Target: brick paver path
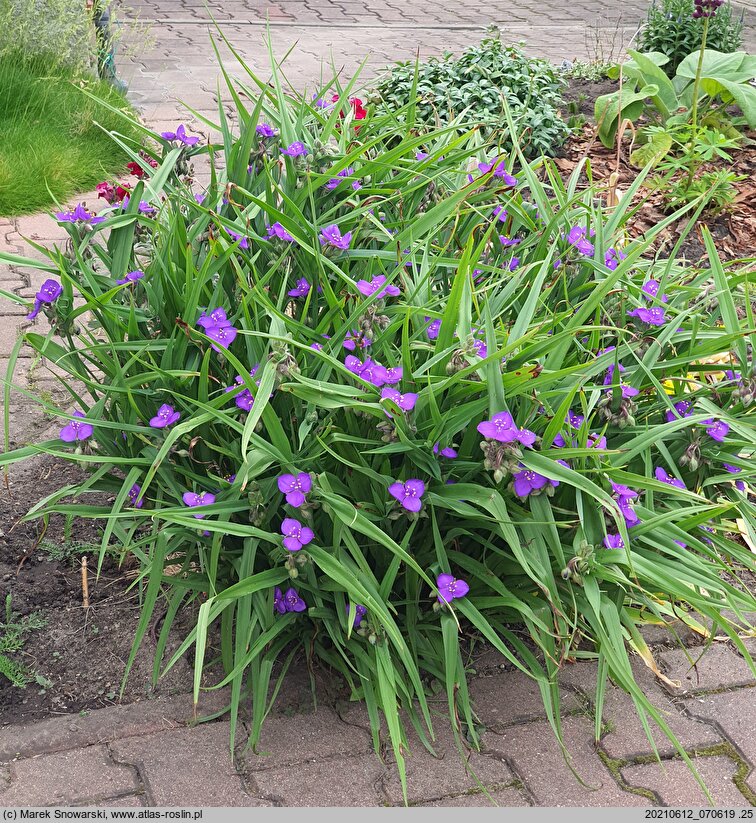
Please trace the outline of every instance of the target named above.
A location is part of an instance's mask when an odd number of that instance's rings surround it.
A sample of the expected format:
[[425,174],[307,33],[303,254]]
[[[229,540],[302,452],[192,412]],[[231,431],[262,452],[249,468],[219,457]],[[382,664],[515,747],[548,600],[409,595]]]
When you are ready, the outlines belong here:
[[[402,804],[400,781],[390,755],[381,761],[373,752],[367,715],[362,705],[336,702],[323,690],[314,709],[307,674],[294,668],[264,729],[258,755],[240,745],[232,758],[229,748],[229,723],[223,720],[193,727],[190,696],[171,697],[51,719],[24,727],[6,727],[0,735],[0,805],[192,806],[365,806]],[[691,773],[662,736],[655,735],[663,763],[656,762],[630,699],[611,685],[605,699],[603,735],[595,745],[592,696],[595,686],[595,665],[585,661],[566,667],[563,692],[563,735],[582,785],[566,766],[542,710],[539,690],[524,674],[503,669],[498,653],[486,651],[476,661],[471,690],[483,728],[482,751],[460,756],[444,718],[445,705],[438,703],[435,758],[411,735],[407,764],[409,804],[432,806],[632,806],[699,806],[708,804]],[[681,688],[661,687],[640,662],[635,674],[691,756],[718,806],[746,808],[756,804],[756,728],[752,722],[756,705],[756,683],[744,660],[726,643],[717,641],[694,670],[687,660],[698,658],[701,648],[674,649],[671,635],[656,627],[648,634],[663,669]],[[225,696],[217,693],[200,704],[200,712],[210,713],[223,706]]]
[[[361,706],[337,704],[322,696],[313,710],[305,686],[294,678],[285,684],[283,699],[266,726],[259,755],[240,750],[230,757],[227,722],[189,726],[193,713],[187,695],[0,729],[0,805],[198,806],[203,805],[382,805],[402,802],[395,766],[372,753],[367,716]],[[463,762],[442,719],[437,724],[436,759],[411,738],[408,765],[410,803],[426,805],[599,805],[702,805],[706,800],[688,771],[662,736],[655,736],[664,764],[656,764],[630,699],[612,687],[606,696],[603,734],[597,747],[593,741],[592,697],[595,667],[586,662],[567,667],[564,676],[564,737],[583,786],[567,768],[542,715],[538,691],[523,675],[503,670],[493,653],[476,662],[478,675],[470,686],[483,727],[483,750]],[[209,9],[250,65],[266,77],[265,21],[270,19],[272,50],[279,57],[296,41],[299,45],[284,69],[291,84],[301,89],[320,76],[323,62],[332,60],[346,78],[370,51],[368,74],[395,60],[460,49],[478,41],[487,23],[499,23],[506,39],[527,39],[529,52],[560,62],[564,59],[618,58],[645,12],[645,0],[464,0],[385,0],[377,5],[363,0],[211,0]],[[680,690],[663,688],[639,663],[637,674],[691,756],[719,805],[756,805],[756,682],[744,661],[729,645],[718,641],[693,670],[688,659],[699,651],[674,649],[667,632],[653,631],[656,653],[668,676],[681,682]],[[119,67],[147,121],[156,128],[174,126],[178,120],[199,125],[176,102],[181,101],[214,120],[217,65],[209,47],[208,16],[204,0],[131,0]],[[0,221],[0,250],[34,256],[23,238],[46,244],[63,241],[66,235],[48,216]],[[12,393],[12,440],[17,444],[35,438],[46,422],[21,393]],[[0,374],[24,321],[24,310],[0,304]],[[34,271],[0,266],[0,288],[31,298],[45,277]],[[38,365],[23,351],[16,381],[55,396],[56,381]],[[747,0],[746,45],[754,51],[756,2]],[[202,705],[208,713],[220,707],[222,695]]]

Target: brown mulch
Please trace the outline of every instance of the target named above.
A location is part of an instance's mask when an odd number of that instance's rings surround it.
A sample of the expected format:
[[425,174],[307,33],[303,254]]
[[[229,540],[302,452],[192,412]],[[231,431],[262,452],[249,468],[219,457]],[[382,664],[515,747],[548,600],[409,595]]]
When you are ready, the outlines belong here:
[[[680,254],[694,264],[707,258],[700,231],[701,225],[707,225],[715,240],[721,258],[725,261],[753,257],[756,240],[756,146],[749,145],[732,153],[732,164],[722,160],[703,165],[702,172],[726,168],[744,179],[736,183],[738,193],[732,206],[718,214],[703,212],[695,227],[682,244]],[[608,149],[597,139],[595,126],[587,123],[566,145],[561,154],[554,162],[566,178],[586,156],[590,161],[593,181],[605,187],[606,197],[611,198],[611,177],[616,172],[616,193],[620,198],[638,176],[638,170],[631,166],[628,159],[631,150],[629,133],[621,147],[618,160],[616,148]],[[666,218],[671,211],[665,202],[663,190],[642,186],[633,198],[632,204],[641,206],[627,226],[628,234],[632,237],[640,236]],[[659,253],[670,253],[690,220],[690,213],[664,230],[655,241],[654,248]],[[589,181],[583,173],[582,182],[586,187]]]

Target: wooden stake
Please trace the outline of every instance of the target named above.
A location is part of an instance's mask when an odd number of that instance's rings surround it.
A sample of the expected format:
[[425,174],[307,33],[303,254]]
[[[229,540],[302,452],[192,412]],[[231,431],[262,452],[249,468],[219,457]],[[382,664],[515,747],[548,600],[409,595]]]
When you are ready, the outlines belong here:
[[82,581],[83,609],[88,609],[90,604],[89,603],[88,576],[87,558],[83,556],[81,569]]

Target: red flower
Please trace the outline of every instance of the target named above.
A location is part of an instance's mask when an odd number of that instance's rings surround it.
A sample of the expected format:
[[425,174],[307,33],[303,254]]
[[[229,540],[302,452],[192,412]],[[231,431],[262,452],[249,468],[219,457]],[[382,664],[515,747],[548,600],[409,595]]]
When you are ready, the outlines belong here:
[[141,166],[135,161],[132,161],[127,164],[127,168],[130,172],[133,175],[140,179],[144,177],[145,173]]
[[130,196],[131,190],[127,187],[126,187],[120,185],[115,188],[115,199],[121,202],[125,197]]
[[[352,107],[355,120],[362,120],[366,118],[367,114],[367,110],[363,106],[363,102],[358,98],[354,97],[349,99],[349,101]],[[332,102],[335,103],[339,101],[339,94],[334,94],[332,98]],[[343,111],[340,116],[344,116]]]
[[105,199],[107,203],[112,204],[115,199],[115,190],[113,186],[106,181],[104,181],[96,185],[96,190],[98,194],[98,198],[102,198]]

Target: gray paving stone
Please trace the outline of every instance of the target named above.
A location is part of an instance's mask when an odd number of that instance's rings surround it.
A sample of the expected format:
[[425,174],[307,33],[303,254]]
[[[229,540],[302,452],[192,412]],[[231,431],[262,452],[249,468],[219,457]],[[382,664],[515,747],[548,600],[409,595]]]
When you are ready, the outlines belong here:
[[687,651],[681,649],[661,653],[659,657],[663,665],[665,674],[672,680],[681,682],[680,689],[674,689],[666,683],[665,687],[672,693],[679,694],[684,692],[716,689],[747,685],[756,685],[756,679],[746,661],[731,650],[725,643],[715,643],[707,649],[704,647],[694,648]]
[[[322,807],[355,807],[384,805],[379,786],[384,770],[376,755],[371,755],[338,759],[322,759],[318,756],[316,760],[291,767],[261,771],[254,774],[253,783],[261,797],[287,807],[307,806]],[[317,749],[309,751],[311,755],[318,755]]]
[[[433,746],[437,756],[433,756],[423,745],[412,729],[408,733],[408,749],[405,753],[405,765],[407,777],[407,795],[409,803],[415,803],[473,790],[479,790],[481,786],[497,787],[511,782],[515,778],[507,763],[495,752],[460,751],[455,744],[453,733],[446,718],[434,719],[434,729],[436,736]],[[395,805],[403,801],[399,775],[392,759],[384,786],[388,800]]]
[[510,763],[517,777],[522,780],[537,805],[555,807],[578,806],[649,806],[648,799],[622,791],[597,754],[593,742],[593,723],[585,718],[566,718],[562,724],[565,747],[571,757],[574,769],[586,785],[582,785],[567,765],[551,727],[545,722],[530,723],[504,728],[499,733],[485,732],[483,739],[486,749],[496,752]]
[[680,760],[626,767],[621,770],[623,778],[629,786],[648,789],[656,793],[664,805],[676,807],[705,806],[745,808],[750,806],[743,794],[739,791],[733,780],[737,767],[734,761],[725,756],[695,758],[694,763],[702,779],[714,800],[713,804],[709,801],[686,764]]
[[136,767],[143,778],[150,805],[191,807],[198,806],[232,806],[236,807],[270,805],[245,791],[241,777],[236,771],[229,746],[230,723],[220,722],[117,740],[109,745],[115,761]]
[[[470,691],[478,717],[486,727],[494,729],[507,725],[546,716],[540,690],[536,681],[519,671],[511,671],[488,677],[477,678],[470,684]],[[581,703],[573,692],[563,688],[561,695],[561,712],[566,713],[581,708]]]
[[240,763],[245,770],[254,771],[277,768],[310,759],[316,752],[318,757],[327,758],[342,755],[347,752],[354,756],[370,753],[371,743],[368,733],[344,723],[331,708],[320,706],[314,712],[298,714],[290,717],[269,717],[263,727],[261,739],[257,749],[257,754],[248,749],[240,755]]
[[489,808],[493,806],[521,808],[528,805],[518,790],[510,787],[491,792],[487,795],[481,792],[452,796],[429,802],[416,804],[420,807],[426,807],[447,808],[451,807],[484,808]]
[[94,711],[84,717],[78,714],[52,718],[26,726],[12,726],[4,729],[0,738],[0,763],[47,753],[67,750],[160,731],[177,727],[205,714],[210,714],[222,708],[226,702],[224,693],[212,692],[202,697],[195,715],[190,694],[139,702],[126,706],[114,706]]
[[[748,688],[714,695],[698,696],[686,702],[687,710],[695,716],[715,723],[746,758],[753,767],[756,763],[756,725],[753,720],[756,715],[756,688]],[[756,774],[752,769],[746,781],[752,790],[756,792]]]
[[118,794],[129,795],[140,789],[135,770],[127,766],[113,762],[105,746],[100,745],[16,761],[8,767],[11,778],[10,786],[4,791],[0,791],[0,805],[5,807],[18,806],[64,806],[96,803],[100,798],[110,798]]

